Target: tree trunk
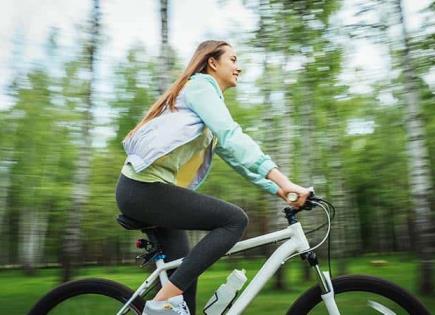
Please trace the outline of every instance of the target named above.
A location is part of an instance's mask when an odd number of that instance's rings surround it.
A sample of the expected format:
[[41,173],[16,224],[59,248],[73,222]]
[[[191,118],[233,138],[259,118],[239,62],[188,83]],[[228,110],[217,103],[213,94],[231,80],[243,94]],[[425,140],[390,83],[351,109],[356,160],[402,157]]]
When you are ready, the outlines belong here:
[[94,107],[93,99],[96,79],[94,65],[100,26],[100,11],[99,0],[93,0],[93,4],[91,26],[91,38],[85,50],[86,65],[90,75],[86,91],[86,102],[82,109],[83,115],[83,119],[81,122],[78,156],[75,167],[74,184],[72,195],[72,208],[68,213],[66,226],[61,255],[61,262],[63,269],[62,281],[66,281],[70,280],[73,274],[73,269],[77,264],[81,248],[80,242],[81,232],[80,226],[81,222],[82,212],[88,198],[89,189],[88,184],[92,151],[92,141],[90,133],[92,125],[92,111]]
[[417,252],[421,260],[420,274],[418,286],[420,293],[429,294],[434,292],[434,285],[432,280],[433,266],[432,258],[434,253],[433,242],[434,237],[430,198],[433,188],[430,175],[431,171],[429,156],[426,141],[425,131],[421,114],[420,101],[418,93],[418,88],[416,84],[416,72],[410,54],[409,38],[404,20],[403,9],[401,0],[396,0],[395,5],[400,18],[403,46],[403,53],[399,55],[400,61],[403,71],[404,101],[406,109],[406,126],[408,138],[407,141],[407,151],[409,159],[409,172],[411,188],[411,195],[415,216],[416,246]]
[[[8,198],[8,193],[10,185],[10,168],[8,164],[9,159],[5,159],[4,161],[0,161],[0,233],[4,233],[3,229],[5,225],[4,222],[7,210]],[[8,251],[2,250],[0,254],[0,264],[5,264],[8,259]],[[5,241],[3,238],[0,242],[2,249],[3,247]]]
[[159,90],[160,94],[163,94],[169,86],[170,82],[169,72],[170,68],[168,34],[168,0],[160,0],[161,22],[161,41],[160,62],[159,64],[161,69],[160,74]]
[[346,182],[342,175],[343,173],[343,165],[340,153],[342,152],[341,144],[339,134],[340,130],[339,125],[339,118],[333,110],[334,115],[331,122],[332,130],[331,165],[332,176],[331,197],[336,207],[336,215],[331,236],[332,240],[336,239],[335,245],[333,241],[332,243],[341,262],[338,269],[339,274],[345,274],[347,271],[346,261],[349,256],[355,253],[358,248],[360,248],[361,242],[360,222],[357,207],[352,206],[349,193],[346,187]]
[[44,211],[39,211],[36,209],[25,208],[21,210],[20,221],[20,245],[19,249],[20,257],[20,262],[26,274],[31,275],[35,274],[35,268],[38,263],[40,263],[44,247],[46,232],[48,225],[48,212]]

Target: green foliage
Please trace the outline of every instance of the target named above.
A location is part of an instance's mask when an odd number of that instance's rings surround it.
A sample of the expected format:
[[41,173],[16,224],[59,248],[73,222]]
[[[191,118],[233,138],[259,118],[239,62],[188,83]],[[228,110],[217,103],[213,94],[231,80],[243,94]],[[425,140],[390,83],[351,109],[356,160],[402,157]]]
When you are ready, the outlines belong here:
[[[346,52],[328,23],[340,7],[342,1],[262,1],[253,11],[258,13],[259,23],[253,38],[241,44],[240,51],[247,51],[245,58],[264,57],[263,62],[252,62],[259,75],[251,82],[257,89],[231,90],[225,93],[225,100],[234,118],[242,127],[274,159],[289,167],[291,179],[300,184],[306,178],[313,179],[302,184],[315,185],[320,194],[332,199],[339,185],[349,199],[348,208],[340,208],[341,213],[355,212],[360,233],[349,237],[363,240],[357,252],[409,250],[413,248],[412,222],[413,216],[410,206],[410,186],[406,148],[405,116],[401,78],[372,85],[373,94],[354,94],[340,79],[346,57]],[[14,102],[11,108],[0,112],[0,212],[2,253],[0,263],[22,264],[19,257],[26,237],[43,236],[41,242],[42,263],[56,262],[60,254],[60,237],[64,232],[67,211],[71,211],[71,196],[80,141],[78,129],[85,119],[83,111],[90,79],[87,69],[87,48],[81,39],[70,58],[57,63],[58,73],[54,74],[45,66],[33,67],[10,83],[8,92]],[[89,146],[92,156],[87,203],[82,214],[81,234],[84,260],[111,263],[121,260],[130,249],[126,244],[131,236],[115,223],[118,211],[113,192],[125,157],[121,143],[128,131],[132,129],[158,97],[158,61],[142,46],[133,46],[125,58],[117,63],[112,72],[114,91],[109,97],[93,94],[95,104],[103,103],[111,118],[103,126],[111,130],[113,136],[108,136],[102,147]],[[236,173],[219,158],[215,157],[210,175],[199,191],[238,204],[253,215],[264,214],[272,205],[263,192]],[[433,34],[422,31],[411,44],[413,62],[418,70],[415,84],[420,96],[433,183],[435,179],[435,114],[433,90],[423,79],[433,65]],[[373,130],[359,133],[351,131],[354,121],[373,122]],[[385,91],[391,92],[397,102],[386,106],[376,96]],[[51,44],[47,58],[60,53],[56,43],[57,34],[50,37]],[[181,66],[176,57],[170,73],[174,80],[181,71]],[[28,214],[35,214],[41,224],[22,223]],[[304,164],[308,159],[306,152],[311,152],[309,167]],[[33,232],[32,227],[43,228],[40,234]],[[92,116],[96,124],[99,109]],[[308,103],[311,112],[305,112]],[[398,52],[390,51],[393,58]],[[344,181],[337,185],[338,177]],[[342,168],[337,173],[337,163]],[[350,222],[344,221],[341,228]]]
[[[25,313],[44,293],[57,286],[57,277],[58,269],[45,269],[36,277],[30,278],[15,270],[3,271],[0,280],[0,301],[3,311],[10,315],[21,314]],[[417,264],[416,260],[408,256],[390,256],[374,257],[366,256],[349,260],[350,273],[374,275],[392,281],[401,286],[408,289],[411,293],[416,294],[416,288],[414,287]],[[294,300],[303,292],[315,283],[315,279],[308,282],[302,279],[303,272],[302,263],[296,261],[286,265],[288,270],[287,277],[291,284],[291,288],[286,291],[273,289],[269,282],[254,300],[245,313],[254,314],[284,314]],[[105,278],[120,282],[133,289],[138,287],[148,274],[136,267],[122,266],[111,270],[99,267],[91,267],[83,268],[80,272],[79,278],[92,277]],[[200,277],[198,289],[198,314],[219,285],[224,282],[226,277],[232,270],[232,266],[223,260],[214,265]],[[252,279],[256,272],[264,261],[260,259],[252,259],[248,260],[237,260],[237,268],[246,268],[248,280]],[[420,296],[417,295],[430,311],[435,311],[435,301],[429,297]],[[382,266],[376,266],[371,262],[382,259],[387,263]]]

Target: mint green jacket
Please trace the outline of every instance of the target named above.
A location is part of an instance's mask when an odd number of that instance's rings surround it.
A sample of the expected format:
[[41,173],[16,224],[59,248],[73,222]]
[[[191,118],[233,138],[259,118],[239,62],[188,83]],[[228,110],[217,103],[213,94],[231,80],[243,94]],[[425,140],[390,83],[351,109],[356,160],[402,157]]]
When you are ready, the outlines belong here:
[[210,130],[217,141],[216,146],[212,140],[202,156],[201,164],[196,168],[196,176],[185,187],[196,190],[206,178],[210,170],[213,154],[216,153],[235,170],[254,184],[259,186],[271,194],[276,194],[278,187],[275,183],[265,178],[269,171],[277,166],[268,155],[264,154],[256,142],[249,136],[243,132],[239,124],[235,122],[225,104],[223,95],[216,81],[212,76],[207,74],[197,73],[191,77],[178,96],[176,102],[177,110],[173,112],[166,110],[159,116],[146,123],[131,137],[122,143],[127,154],[126,163],[130,163],[136,172],[143,170],[159,158],[167,154],[176,148],[191,141],[200,135],[206,127]]

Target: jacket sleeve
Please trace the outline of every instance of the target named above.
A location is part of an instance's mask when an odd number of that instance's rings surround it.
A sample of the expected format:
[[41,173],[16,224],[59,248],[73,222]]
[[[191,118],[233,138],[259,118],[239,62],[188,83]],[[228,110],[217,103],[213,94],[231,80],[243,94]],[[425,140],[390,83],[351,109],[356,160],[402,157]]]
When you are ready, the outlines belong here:
[[211,82],[204,80],[195,80],[189,83],[184,92],[185,101],[187,106],[196,113],[217,138],[218,142],[216,148],[216,153],[227,163],[239,173],[255,184],[274,195],[278,190],[278,186],[273,182],[267,179],[266,176],[271,170],[277,166],[268,155],[264,154],[256,142],[248,135],[243,132],[239,124],[234,121],[229,111],[224,102],[219,96]]

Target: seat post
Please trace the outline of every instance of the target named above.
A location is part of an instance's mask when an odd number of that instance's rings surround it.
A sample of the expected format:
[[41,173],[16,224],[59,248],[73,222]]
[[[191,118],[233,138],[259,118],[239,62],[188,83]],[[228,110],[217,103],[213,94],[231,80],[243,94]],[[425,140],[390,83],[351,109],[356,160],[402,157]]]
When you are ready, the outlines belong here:
[[154,228],[146,228],[141,230],[147,237],[149,241],[155,244],[159,251],[160,251],[160,245],[158,241],[157,236],[156,236]]
[[[157,269],[163,268],[165,262],[164,260],[166,257],[162,251],[156,235],[156,230],[157,226],[151,226],[135,220],[123,214],[117,216],[118,223],[126,229],[129,230],[141,230],[147,237],[150,242],[153,243],[157,250],[157,255],[154,256],[154,259]],[[162,285],[168,282],[168,276],[166,270],[161,270],[159,273],[159,277]]]
[[[155,244],[156,248],[157,246],[158,253],[154,258],[155,264],[158,269],[163,267],[165,263],[164,259],[166,258],[161,248],[156,235],[155,232],[154,228],[150,229],[143,229],[142,232],[146,234],[149,240],[150,241]],[[162,286],[168,282],[169,281],[168,277],[167,272],[166,270],[161,270],[159,274],[160,281],[162,285]]]

